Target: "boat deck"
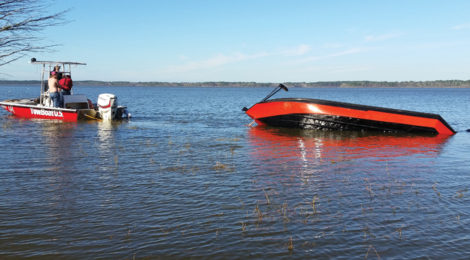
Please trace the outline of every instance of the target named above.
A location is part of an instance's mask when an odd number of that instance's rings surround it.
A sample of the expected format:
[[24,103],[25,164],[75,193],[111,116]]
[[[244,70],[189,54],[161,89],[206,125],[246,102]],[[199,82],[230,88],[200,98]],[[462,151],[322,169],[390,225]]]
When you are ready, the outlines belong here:
[[39,103],[39,98],[35,99],[12,99],[1,101],[0,103],[12,103],[24,105],[38,105]]

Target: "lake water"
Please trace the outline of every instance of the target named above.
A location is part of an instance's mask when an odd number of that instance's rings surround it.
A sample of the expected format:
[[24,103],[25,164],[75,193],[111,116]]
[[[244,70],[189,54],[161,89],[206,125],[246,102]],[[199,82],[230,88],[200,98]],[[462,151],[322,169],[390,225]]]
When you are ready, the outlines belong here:
[[[271,128],[249,127],[250,119],[240,109],[254,104],[270,92],[270,88],[77,87],[74,92],[86,94],[95,102],[99,93],[115,93],[121,105],[127,105],[133,117],[129,122],[108,124],[100,122],[59,123],[16,119],[4,111],[0,112],[0,233],[0,258],[32,257],[43,258],[184,258],[188,257],[230,259],[253,258],[276,259],[280,258],[405,259],[413,258],[464,259],[470,256],[470,131],[470,89],[341,89],[335,88],[305,89],[291,88],[289,92],[280,92],[274,97],[303,97],[333,100],[440,114],[459,133],[449,138],[331,132],[293,131]],[[38,87],[0,86],[0,99],[38,96]]]

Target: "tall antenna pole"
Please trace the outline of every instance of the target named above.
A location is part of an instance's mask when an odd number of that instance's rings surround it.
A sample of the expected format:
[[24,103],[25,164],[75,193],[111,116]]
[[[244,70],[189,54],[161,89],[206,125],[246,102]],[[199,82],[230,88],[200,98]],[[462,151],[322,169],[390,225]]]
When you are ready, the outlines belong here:
[[45,71],[45,64],[43,64],[43,67],[41,75],[41,87],[40,100],[40,104],[43,105],[43,95],[45,91],[44,75]]

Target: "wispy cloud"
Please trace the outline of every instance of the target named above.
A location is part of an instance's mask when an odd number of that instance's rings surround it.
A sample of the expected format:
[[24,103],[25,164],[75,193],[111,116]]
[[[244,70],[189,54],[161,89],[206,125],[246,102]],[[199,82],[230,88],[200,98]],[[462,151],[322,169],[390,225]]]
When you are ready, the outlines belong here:
[[225,65],[233,63],[275,56],[300,56],[304,55],[310,51],[311,47],[305,44],[302,44],[295,47],[270,52],[264,51],[251,54],[239,53],[234,53],[229,55],[225,54],[218,54],[212,57],[206,59],[195,61],[191,61],[185,55],[184,64],[171,66],[166,69],[165,72],[170,73],[179,73],[216,68]]
[[374,35],[369,35],[365,36],[364,40],[367,42],[372,42],[383,41],[400,37],[401,35],[401,33],[386,33],[388,34]]
[[293,48],[284,50],[279,53],[288,56],[299,56],[304,55],[310,51],[311,49],[310,45],[302,44]]
[[338,57],[360,53],[365,51],[365,49],[361,48],[351,48],[345,50],[328,54],[324,55],[314,56],[307,57],[303,59],[298,60],[296,63],[305,63],[313,61],[322,60],[330,58]]
[[452,30],[466,30],[470,29],[470,23],[465,23],[467,24],[462,24],[456,25],[452,27]]
[[336,49],[344,47],[344,44],[342,43],[326,43],[321,47],[328,49]]
[[348,55],[353,54],[359,53],[364,51],[363,49],[359,48],[353,48],[342,51],[330,54],[325,57],[336,57]]
[[241,53],[237,53],[230,55],[219,54],[213,57],[204,60],[194,61],[189,61],[181,65],[177,65],[171,66],[166,69],[166,72],[172,73],[173,72],[178,72],[178,73],[191,71],[198,70],[208,69],[218,67],[227,64],[237,62],[264,57],[268,56],[269,54],[262,52],[258,53],[249,55]]
[[323,66],[306,66],[300,71],[305,72],[328,71],[329,74],[333,74],[349,72],[359,72],[370,71],[371,69],[370,67],[364,66],[331,66],[327,67]]

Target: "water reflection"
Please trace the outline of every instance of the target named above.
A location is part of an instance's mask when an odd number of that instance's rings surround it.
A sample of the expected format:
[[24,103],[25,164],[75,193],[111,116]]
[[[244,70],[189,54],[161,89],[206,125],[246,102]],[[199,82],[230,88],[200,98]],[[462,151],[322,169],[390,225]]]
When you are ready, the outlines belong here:
[[252,147],[252,152],[254,157],[261,162],[280,165],[299,162],[306,166],[314,164],[319,164],[324,161],[335,162],[359,159],[366,159],[379,161],[388,159],[414,156],[429,157],[435,157],[439,154],[449,137],[433,136],[396,135],[376,134],[369,134],[358,132],[342,132],[270,128],[258,126],[249,129],[249,141]]
[[[100,121],[96,123],[97,125],[97,142],[95,145],[97,148],[97,155],[100,161],[99,166],[99,170],[105,172],[112,172],[116,173],[118,169],[119,159],[119,149],[121,148],[116,142],[116,134],[118,129],[122,122],[118,121],[117,122],[107,121]],[[106,174],[101,177],[106,178],[110,178]]]
[[117,126],[110,121],[101,121],[97,123],[97,129],[98,145],[100,152],[103,155],[109,154],[114,142],[114,131],[116,127]]
[[[42,130],[41,134],[45,143],[45,147],[47,147],[47,157],[49,162],[57,166],[64,166],[63,162],[72,157],[73,153],[73,150],[77,148],[77,144],[74,144],[73,140],[74,132],[76,129],[76,124],[72,123],[52,122],[42,121],[37,123],[42,125]],[[61,170],[65,170],[69,169],[69,167],[61,167]]]
[[[45,157],[45,163],[41,177],[47,180],[47,186],[45,186],[43,192],[48,194],[48,199],[49,205],[44,209],[52,216],[55,222],[55,217],[60,216],[60,211],[66,209],[72,209],[77,207],[77,187],[80,182],[75,174],[81,170],[77,166],[81,164],[75,159],[76,155],[81,149],[81,144],[75,141],[75,133],[78,126],[74,123],[69,123],[49,121],[37,121],[41,129],[41,140],[38,140],[37,145],[44,145]],[[44,195],[42,194],[38,197],[40,198]]]

